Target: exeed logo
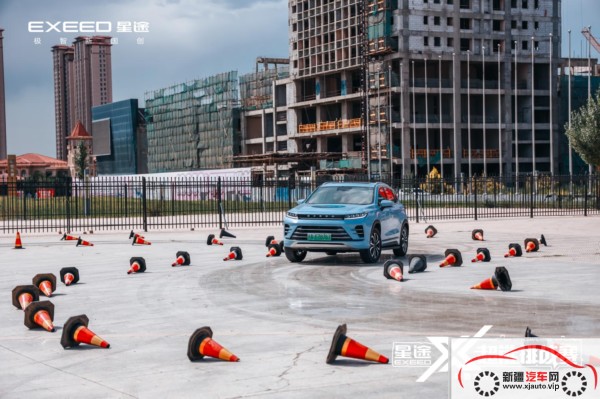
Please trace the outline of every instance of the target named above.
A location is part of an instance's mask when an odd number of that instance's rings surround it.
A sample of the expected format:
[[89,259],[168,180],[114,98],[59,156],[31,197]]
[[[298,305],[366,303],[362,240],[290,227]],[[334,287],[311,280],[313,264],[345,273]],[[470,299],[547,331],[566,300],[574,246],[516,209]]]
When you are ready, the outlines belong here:
[[28,21],[28,32],[33,33],[55,32],[62,33],[110,33],[112,30],[112,23],[108,21],[58,21],[54,22],[44,21]]

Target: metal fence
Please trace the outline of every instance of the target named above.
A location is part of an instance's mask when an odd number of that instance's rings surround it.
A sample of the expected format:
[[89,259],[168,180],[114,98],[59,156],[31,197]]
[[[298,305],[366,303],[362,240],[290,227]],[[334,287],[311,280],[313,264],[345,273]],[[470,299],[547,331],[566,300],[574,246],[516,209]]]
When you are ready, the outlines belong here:
[[[249,179],[209,179],[187,178],[159,179],[112,177],[98,178],[88,181],[73,181],[69,179],[54,181],[20,181],[15,186],[0,185],[0,232],[27,231],[85,231],[89,230],[181,228],[274,225],[280,224],[285,212],[296,204],[297,200],[308,196],[323,181],[368,181],[368,176],[338,175],[334,176],[318,176],[312,179],[281,178],[277,180]],[[391,183],[412,220],[419,221],[450,219],[468,219],[565,215],[600,215],[600,186],[598,176],[544,176],[522,175],[517,179],[513,177],[474,177],[470,179],[449,180],[412,178],[396,179]]]

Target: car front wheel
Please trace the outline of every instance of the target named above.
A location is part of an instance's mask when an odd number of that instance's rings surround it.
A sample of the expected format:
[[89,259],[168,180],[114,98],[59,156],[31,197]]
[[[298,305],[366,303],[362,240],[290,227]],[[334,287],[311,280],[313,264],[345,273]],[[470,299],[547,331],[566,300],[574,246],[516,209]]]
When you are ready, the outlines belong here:
[[288,247],[284,248],[284,252],[286,257],[290,262],[297,263],[302,262],[305,258],[307,254],[307,250],[294,250]]
[[409,231],[408,226],[409,225],[405,224],[402,227],[400,237],[400,243],[399,241],[400,246],[397,248],[393,249],[393,252],[395,256],[405,256],[408,251],[408,243]]
[[378,227],[374,227],[371,231],[369,239],[369,245],[368,249],[360,251],[360,255],[364,263],[374,263],[378,261],[380,257],[381,253],[381,239],[380,232]]

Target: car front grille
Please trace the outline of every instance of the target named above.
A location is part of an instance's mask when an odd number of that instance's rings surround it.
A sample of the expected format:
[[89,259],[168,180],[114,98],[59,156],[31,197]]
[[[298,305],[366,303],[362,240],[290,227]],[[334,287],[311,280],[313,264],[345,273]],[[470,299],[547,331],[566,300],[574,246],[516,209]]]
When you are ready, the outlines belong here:
[[331,241],[347,241],[352,239],[343,227],[335,226],[298,226],[292,235],[291,239],[296,240],[307,240],[307,234],[312,233],[331,234]]
[[289,231],[290,226],[287,224],[285,224],[284,227],[284,236],[287,236]]
[[344,220],[344,216],[342,215],[333,215],[313,214],[299,214],[297,219],[306,220],[312,220],[316,219],[327,220]]

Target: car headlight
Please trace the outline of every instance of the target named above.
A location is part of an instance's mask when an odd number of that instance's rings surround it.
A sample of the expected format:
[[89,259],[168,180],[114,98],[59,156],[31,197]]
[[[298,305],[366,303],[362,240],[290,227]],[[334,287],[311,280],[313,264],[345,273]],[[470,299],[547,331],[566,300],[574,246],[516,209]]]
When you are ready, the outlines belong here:
[[367,213],[365,212],[361,213],[350,214],[343,217],[347,220],[352,219],[359,219],[363,218],[367,216]]
[[295,213],[291,212],[287,212],[287,216],[292,219],[298,219],[298,215]]

